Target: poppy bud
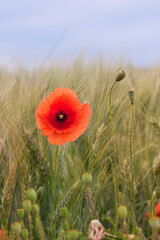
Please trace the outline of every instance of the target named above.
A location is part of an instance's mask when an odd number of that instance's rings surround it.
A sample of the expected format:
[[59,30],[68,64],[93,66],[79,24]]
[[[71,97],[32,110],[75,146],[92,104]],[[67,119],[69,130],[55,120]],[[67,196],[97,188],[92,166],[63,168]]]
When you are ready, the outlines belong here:
[[65,219],[67,218],[68,214],[68,209],[65,207],[64,207],[60,209],[62,217]]
[[126,75],[126,73],[124,69],[120,70],[117,74],[116,78],[116,82],[118,82],[124,79]]
[[149,220],[150,225],[153,230],[158,230],[160,227],[160,225],[159,218],[155,216],[152,216]]
[[2,217],[2,226],[5,227],[7,226],[8,222],[8,218],[4,217]]
[[78,235],[79,235],[77,230],[70,230],[68,233],[68,240],[77,240],[78,239]]
[[40,209],[38,204],[34,204],[33,207],[34,212],[37,214],[39,214]]
[[24,240],[27,240],[29,236],[29,234],[28,229],[23,229],[21,233],[22,236]]
[[160,155],[159,155],[154,159],[153,163],[153,167],[152,170],[154,175],[157,176],[160,172]]
[[160,186],[156,186],[155,190],[156,194],[156,198],[160,199]]
[[88,184],[92,182],[92,175],[89,173],[84,173],[82,176],[82,181],[84,184]]
[[128,95],[129,93],[129,98],[131,102],[132,105],[134,102],[134,91],[129,91]]
[[43,195],[44,189],[43,191],[43,187],[39,187],[37,193],[37,200],[40,201]]
[[30,213],[32,209],[32,205],[30,200],[24,200],[22,203],[23,207],[25,212]]
[[11,230],[12,228],[13,233],[15,233],[15,235],[19,235],[21,232],[21,224],[18,222],[13,223],[11,226]]
[[120,206],[118,209],[119,214],[120,218],[125,219],[127,218],[128,212],[126,206]]
[[35,202],[37,198],[37,195],[34,189],[28,189],[26,193],[26,195],[27,199],[33,201],[31,202]]
[[24,209],[17,209],[17,215],[20,220],[23,220],[24,214]]

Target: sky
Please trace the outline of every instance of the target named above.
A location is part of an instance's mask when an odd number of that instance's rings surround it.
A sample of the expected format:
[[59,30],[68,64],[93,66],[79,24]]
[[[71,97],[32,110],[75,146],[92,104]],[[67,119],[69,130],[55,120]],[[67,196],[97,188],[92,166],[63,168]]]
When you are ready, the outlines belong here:
[[24,64],[35,67],[38,64],[45,64],[54,61],[71,61],[81,54],[87,59],[98,59],[102,54],[104,58],[113,60],[124,59],[125,62],[131,62],[136,66],[151,66],[160,62],[160,0],[44,0],[0,0],[0,64],[5,66]]

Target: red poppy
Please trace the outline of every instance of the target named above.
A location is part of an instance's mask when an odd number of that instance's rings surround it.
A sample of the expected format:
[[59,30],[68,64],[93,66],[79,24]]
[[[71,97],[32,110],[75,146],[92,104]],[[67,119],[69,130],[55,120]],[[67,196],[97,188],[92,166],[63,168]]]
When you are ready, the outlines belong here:
[[[159,201],[155,208],[155,215],[156,217],[160,218],[160,201]],[[146,211],[145,217],[148,218],[148,213]],[[153,211],[152,214],[153,216]]]
[[6,238],[4,233],[0,228],[0,240],[6,240]]
[[67,88],[62,87],[56,89],[52,92],[40,103],[36,113],[37,120],[36,118],[37,125],[42,131],[42,135],[48,136],[48,140],[51,144],[60,145],[64,144],[66,142],[71,142],[77,139],[81,135],[82,135],[88,126],[91,113],[90,107],[88,103],[81,104],[76,95],[72,90]]

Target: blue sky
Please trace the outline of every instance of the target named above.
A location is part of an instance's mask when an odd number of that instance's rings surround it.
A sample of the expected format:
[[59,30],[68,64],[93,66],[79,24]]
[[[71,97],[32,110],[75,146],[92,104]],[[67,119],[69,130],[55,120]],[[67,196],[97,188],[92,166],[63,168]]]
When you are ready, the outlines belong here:
[[0,64],[19,64],[23,63],[32,66],[42,63],[46,63],[55,60],[59,61],[64,60],[68,61],[72,60],[82,52],[87,59],[97,59],[101,54],[108,59],[116,60],[122,57],[127,61],[137,66],[148,66],[160,62],[160,0],[55,0],[1,0],[0,15]]

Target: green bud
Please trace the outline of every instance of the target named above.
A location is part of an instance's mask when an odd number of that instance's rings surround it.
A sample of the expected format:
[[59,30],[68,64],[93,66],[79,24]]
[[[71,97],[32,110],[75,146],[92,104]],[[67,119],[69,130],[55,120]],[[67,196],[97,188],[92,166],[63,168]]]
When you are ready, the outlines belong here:
[[126,206],[120,206],[118,209],[118,211],[120,218],[125,219],[127,218],[128,212]]
[[64,207],[60,209],[62,217],[65,219],[67,218],[68,214],[68,209],[65,207]]
[[37,195],[34,189],[28,189],[26,193],[26,196],[28,200],[31,200],[31,202],[35,202],[37,198]]
[[134,102],[134,91],[129,91],[129,97],[132,105]]
[[39,214],[40,209],[38,204],[34,204],[33,207],[34,212],[37,214]]
[[24,214],[24,209],[17,209],[17,215],[20,220],[23,220]]
[[156,194],[156,198],[159,199],[160,199],[160,186],[156,186],[155,190]]
[[160,225],[159,218],[155,216],[154,216],[150,218],[149,221],[150,225],[153,230],[158,230],[160,227]]
[[135,235],[134,240],[141,240],[140,236]]
[[21,224],[18,222],[16,222],[12,224],[11,227],[12,231],[15,235],[19,235],[21,232]]
[[118,82],[124,79],[126,75],[126,73],[124,69],[120,70],[117,74],[116,78],[116,82]]
[[29,232],[28,229],[23,229],[21,233],[23,239],[26,240],[27,240],[29,236]]
[[37,200],[40,201],[42,199],[44,190],[43,187],[39,187],[37,193]]
[[3,227],[7,227],[8,222],[8,218],[4,217],[2,217],[2,225]]
[[30,200],[24,200],[22,203],[23,207],[25,212],[30,213],[32,209],[32,205]]
[[70,230],[68,233],[68,240],[77,240],[78,238],[79,233],[78,232],[77,230]]
[[84,184],[88,184],[92,182],[92,175],[89,173],[86,173],[82,174],[82,181]]
[[156,176],[160,174],[160,155],[159,155],[154,159],[153,163],[153,167],[152,170],[154,175]]

